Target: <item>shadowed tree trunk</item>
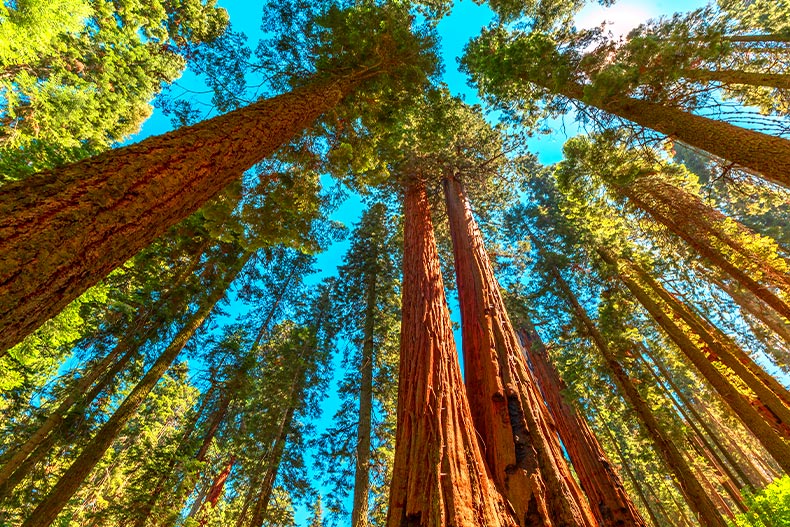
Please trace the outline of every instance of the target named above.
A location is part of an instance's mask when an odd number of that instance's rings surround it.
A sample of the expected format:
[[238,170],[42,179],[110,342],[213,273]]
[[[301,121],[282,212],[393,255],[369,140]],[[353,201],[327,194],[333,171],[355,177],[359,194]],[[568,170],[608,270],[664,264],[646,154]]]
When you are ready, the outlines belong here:
[[166,229],[193,213],[248,169],[309,126],[318,116],[335,106],[354,86],[353,78],[342,82],[311,84],[212,119],[22,180],[0,187],[0,351],[11,347],[112,271],[164,233]]
[[600,250],[598,255],[618,272],[618,276],[639,302],[727,404],[781,466],[786,471],[790,470],[790,446],[776,429],[782,424],[769,421],[770,416],[761,413],[747,401],[733,385],[710,361],[694,342],[662,310],[660,306],[636,280],[627,273],[618,268],[618,261],[608,251]]
[[532,366],[541,389],[559,429],[560,436],[578,476],[582,488],[587,496],[601,526],[617,527],[634,526],[645,527],[646,523],[626,492],[621,480],[584,417],[562,395],[565,385],[551,361],[545,347],[530,320],[524,318],[519,333],[524,350]]
[[246,253],[237,260],[224,278],[209,295],[191,318],[182,328],[140,381],[89,443],[60,479],[50,492],[25,521],[22,527],[46,527],[51,524],[94,467],[102,458],[117,436],[182,350],[192,336],[208,317],[214,307],[224,296],[227,288],[253,253]]
[[[719,513],[703,487],[697,479],[680,451],[669,436],[662,429],[648,404],[642,397],[595,324],[591,320],[562,276],[554,266],[550,266],[550,271],[565,300],[571,309],[584,334],[590,337],[603,358],[625,398],[634,409],[640,421],[644,426],[658,453],[675,476],[681,491],[689,505],[709,527],[728,527],[726,522]],[[545,253],[536,237],[532,237],[534,242],[545,257]]]
[[484,456],[496,483],[513,506],[521,526],[544,525],[588,526],[596,524],[586,500],[573,477],[563,455],[555,425],[521,352],[517,336],[509,320],[483,241],[461,183],[455,176],[448,176],[443,181],[449,223],[452,240],[461,316],[465,380],[472,417],[484,447]]
[[[359,395],[360,399],[359,418],[357,433],[356,462],[351,527],[366,527],[368,523],[368,499],[370,484],[371,435],[372,427],[374,342],[375,318],[377,309],[376,300],[376,290],[377,276],[375,266],[367,271],[365,320],[360,369],[361,374]],[[375,262],[376,255],[372,256]]]
[[396,443],[387,526],[392,527],[517,527],[511,508],[497,490],[481,454],[460,373],[449,314],[446,302],[424,181],[414,180],[406,188],[404,210],[404,238],[401,341]]

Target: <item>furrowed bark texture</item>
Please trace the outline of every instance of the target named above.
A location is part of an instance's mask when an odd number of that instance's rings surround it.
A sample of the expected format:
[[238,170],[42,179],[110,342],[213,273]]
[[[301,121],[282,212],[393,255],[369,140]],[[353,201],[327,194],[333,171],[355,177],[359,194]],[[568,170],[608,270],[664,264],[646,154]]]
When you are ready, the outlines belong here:
[[605,339],[576,298],[569,286],[556,268],[552,267],[552,274],[564,297],[578,322],[596,346],[625,398],[634,409],[640,421],[645,428],[658,453],[675,476],[680,489],[689,505],[707,527],[727,527],[726,523],[696,477],[680,451],[669,436],[664,432],[649,406],[638,391]]
[[659,175],[637,177],[627,185],[617,187],[618,191],[637,207],[645,211],[654,219],[685,241],[701,255],[769,305],[785,318],[790,319],[790,305],[761,282],[776,288],[786,294],[790,292],[790,276],[787,271],[789,263],[778,256],[775,260],[768,259],[749,246],[758,237],[753,231],[729,218],[706,204],[699,198],[667,182]]
[[524,351],[528,356],[539,385],[559,430],[560,436],[580,481],[581,486],[587,496],[601,526],[616,527],[635,526],[646,527],[646,523],[626,492],[619,475],[608,459],[607,456],[583,415],[566,400],[562,394],[566,387],[551,361],[546,349],[530,320],[523,320],[523,325],[519,332]]
[[406,190],[404,210],[403,301],[396,446],[387,525],[391,527],[517,527],[511,508],[496,489],[481,454],[460,372],[449,313],[446,302],[425,187],[423,181],[414,181]]
[[[697,115],[680,109],[626,96],[612,97],[602,101],[586,101],[583,85],[570,83],[563,89],[558,90],[559,94],[569,98],[575,99],[642,126],[656,131],[727,160],[760,173],[766,178],[786,187],[790,187],[790,140],[765,134],[720,121]],[[540,80],[526,79],[541,86]],[[556,89],[556,86],[546,85],[546,89]]]
[[236,262],[223,281],[205,300],[189,321],[182,327],[172,341],[140,381],[88,444],[50,492],[25,521],[22,527],[47,527],[51,524],[91,471],[102,458],[117,436],[182,350],[192,336],[208,317],[216,304],[224,297],[227,287],[241,270],[253,253],[247,253]]
[[571,473],[563,456],[557,430],[522,354],[517,336],[508,317],[483,241],[461,183],[455,176],[448,176],[443,180],[455,262],[462,328],[465,381],[474,424],[484,446],[484,456],[495,481],[515,509],[520,525],[588,526],[596,524],[587,502]]
[[94,284],[165,232],[167,228],[190,215],[255,164],[310,125],[317,117],[337,104],[352,86],[315,84],[306,86],[218,117],[26,179],[0,188],[0,351],[10,348]]
[[352,512],[352,527],[365,527],[369,524],[368,519],[368,499],[370,484],[371,432],[372,428],[373,382],[374,338],[376,307],[376,292],[377,274],[375,268],[367,270],[367,278],[365,320],[360,369],[360,388],[359,395],[360,399],[359,418],[357,433],[356,463]]
[[[755,436],[786,472],[790,469],[790,444],[784,440],[776,428],[780,423],[771,422],[745,399],[732,384],[708,359],[687,334],[667,316],[656,301],[651,297],[643,287],[626,272],[619,271],[618,276],[639,302],[659,325],[744,424]],[[606,251],[600,250],[599,254],[608,264],[617,269],[617,260]]]

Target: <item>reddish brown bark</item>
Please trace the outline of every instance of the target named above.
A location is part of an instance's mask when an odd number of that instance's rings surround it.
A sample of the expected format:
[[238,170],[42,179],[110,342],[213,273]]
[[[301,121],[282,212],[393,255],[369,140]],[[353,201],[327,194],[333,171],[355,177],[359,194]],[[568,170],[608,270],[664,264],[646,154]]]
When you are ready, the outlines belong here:
[[582,488],[587,496],[601,526],[647,526],[645,521],[627,494],[620,478],[584,417],[561,395],[566,387],[554,366],[540,338],[530,320],[524,319],[522,327],[519,332],[524,351],[528,356],[538,383],[559,430],[560,437],[577,474]]
[[165,232],[171,226],[194,212],[248,169],[307,127],[320,115],[337,104],[352,87],[352,82],[330,84],[312,84],[209,120],[3,186],[0,190],[0,351],[11,347],[90,287]]
[[481,454],[462,380],[445,296],[424,182],[416,179],[406,188],[404,209],[403,302],[396,443],[387,526],[392,527],[517,527],[511,507],[497,490]]
[[585,526],[596,524],[589,506],[564,459],[555,425],[520,350],[517,336],[508,317],[483,241],[460,181],[455,176],[447,176],[443,182],[452,241],[461,315],[465,380],[473,420],[484,447],[484,455],[495,481],[516,510],[520,525],[562,525]]

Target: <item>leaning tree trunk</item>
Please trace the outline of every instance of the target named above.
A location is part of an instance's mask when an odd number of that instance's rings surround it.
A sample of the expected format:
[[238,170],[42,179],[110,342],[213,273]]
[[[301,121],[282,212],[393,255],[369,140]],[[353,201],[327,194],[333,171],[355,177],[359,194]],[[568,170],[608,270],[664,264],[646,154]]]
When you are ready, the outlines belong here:
[[91,471],[102,458],[117,436],[182,350],[194,333],[200,328],[215,306],[224,296],[227,288],[253,253],[247,253],[235,263],[226,276],[209,295],[191,318],[179,331],[173,340],[110,418],[87,445],[49,493],[22,525],[22,527],[47,527],[51,524]]
[[[626,197],[632,203],[686,242],[703,257],[730,276],[784,317],[790,320],[790,305],[760,281],[790,295],[790,263],[780,257],[768,258],[751,248],[759,236],[740,223],[735,222],[706,204],[699,198],[667,182],[658,175],[636,177],[630,184],[615,187],[619,193]],[[759,280],[753,276],[761,276]]]
[[560,436],[579,479],[582,488],[587,496],[600,525],[607,527],[618,527],[633,526],[646,527],[646,523],[626,492],[620,477],[608,459],[607,456],[583,415],[566,400],[562,394],[566,388],[559,374],[552,363],[545,347],[530,320],[525,317],[523,321],[524,326],[519,332],[524,351],[528,357],[536,378],[559,429]]
[[703,487],[697,479],[680,451],[669,436],[662,429],[648,404],[642,397],[595,324],[591,320],[564,279],[556,268],[551,266],[550,271],[564,298],[584,333],[590,337],[602,356],[615,381],[647,431],[658,453],[676,477],[680,489],[689,505],[700,517],[707,527],[727,527],[727,523],[721,516]]
[[[745,425],[757,438],[785,471],[790,471],[790,446],[775,428],[779,423],[771,422],[748,403],[733,385],[708,359],[693,341],[663,311],[659,305],[638,282],[625,273],[619,271],[618,276],[639,302],[666,333]],[[600,250],[599,254],[610,265],[617,269],[617,262],[608,252]]]
[[556,428],[521,352],[517,336],[511,324],[479,230],[461,184],[456,176],[450,175],[443,182],[454,257],[461,317],[465,381],[474,424],[485,448],[484,456],[496,483],[515,509],[520,526],[559,525],[587,526],[596,524],[592,513],[563,456]]
[[19,181],[0,187],[0,351],[10,348],[94,284],[165,232],[167,228],[194,212],[248,169],[309,126],[316,118],[337,104],[354,86],[353,79],[329,84],[314,83],[212,119]]
[[527,79],[568,98],[578,100],[612,114],[663,134],[760,173],[765,178],[786,187],[790,187],[790,140],[762,133],[698,115],[679,109],[641,99],[624,96],[612,96],[600,101],[591,101],[585,94],[584,86],[570,82],[558,90],[556,85],[541,84],[542,79]]
[[726,85],[738,85],[761,86],[782,89],[790,89],[790,75],[786,74],[779,74],[752,72],[740,70],[715,70],[693,69],[684,69],[680,71],[680,75],[687,79],[704,82],[719,82]]
[[619,261],[637,276],[670,310],[673,315],[683,321],[702,341],[707,346],[710,360],[720,362],[734,372],[776,418],[782,424],[782,428],[790,433],[790,394],[777,380],[767,373],[745,352],[733,340],[707,321],[702,319],[685,304],[671,294],[641,266],[624,259]]
[[448,308],[446,302],[424,181],[417,180],[409,184],[405,192],[401,344],[396,443],[387,525],[391,527],[517,527],[511,507],[496,489],[482,455],[463,386]]
[[368,498],[370,486],[371,435],[372,427],[373,383],[374,341],[375,320],[377,308],[376,301],[377,294],[376,290],[377,274],[375,268],[367,270],[365,321],[364,326],[360,370],[361,375],[359,393],[360,402],[357,435],[356,460],[351,527],[368,527]]
[[[205,247],[205,243],[191,263],[178,274],[173,287],[164,292],[154,305],[141,308],[130,326],[130,333],[118,342],[111,352],[91,367],[89,371],[79,379],[56,408],[21,445],[14,449],[13,455],[0,468],[0,494],[11,491],[13,487],[9,488],[8,481],[12,474],[19,469],[29,455],[44,441],[46,437],[62,424],[73,407],[76,408],[80,403],[90,404],[103,387],[109,384],[139,350],[140,342],[145,342],[156,328],[150,324],[151,318],[156,315],[169,300],[173,290],[181,285],[186,278],[195,270]],[[88,389],[101,377],[96,388],[87,393]]]

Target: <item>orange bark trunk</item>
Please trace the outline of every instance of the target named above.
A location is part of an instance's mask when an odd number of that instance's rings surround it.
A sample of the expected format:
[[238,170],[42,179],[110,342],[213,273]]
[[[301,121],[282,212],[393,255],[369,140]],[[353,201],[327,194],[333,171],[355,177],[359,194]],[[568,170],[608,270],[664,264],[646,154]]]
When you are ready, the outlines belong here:
[[324,112],[337,104],[352,85],[319,85],[315,83],[215,118],[4,186],[0,190],[0,352],[14,345],[86,290],[164,233],[170,227],[197,210],[249,168],[298,134]]
[[517,527],[510,505],[496,489],[482,456],[463,385],[444,290],[424,183],[416,180],[406,190],[404,210],[403,303],[396,445],[387,527]]
[[529,320],[524,320],[525,327],[519,331],[523,348],[529,359],[541,389],[559,429],[561,438],[579,478],[581,486],[587,496],[601,526],[614,527],[636,526],[645,527],[647,524],[627,494],[620,478],[584,417],[564,399],[562,395],[565,385],[554,366],[540,338]]
[[462,327],[465,380],[474,423],[485,449],[485,457],[495,481],[516,510],[520,525],[546,525],[590,526],[597,525],[586,499],[575,481],[563,456],[556,428],[521,352],[517,336],[508,317],[483,241],[460,182],[452,175],[443,180],[454,253]]

